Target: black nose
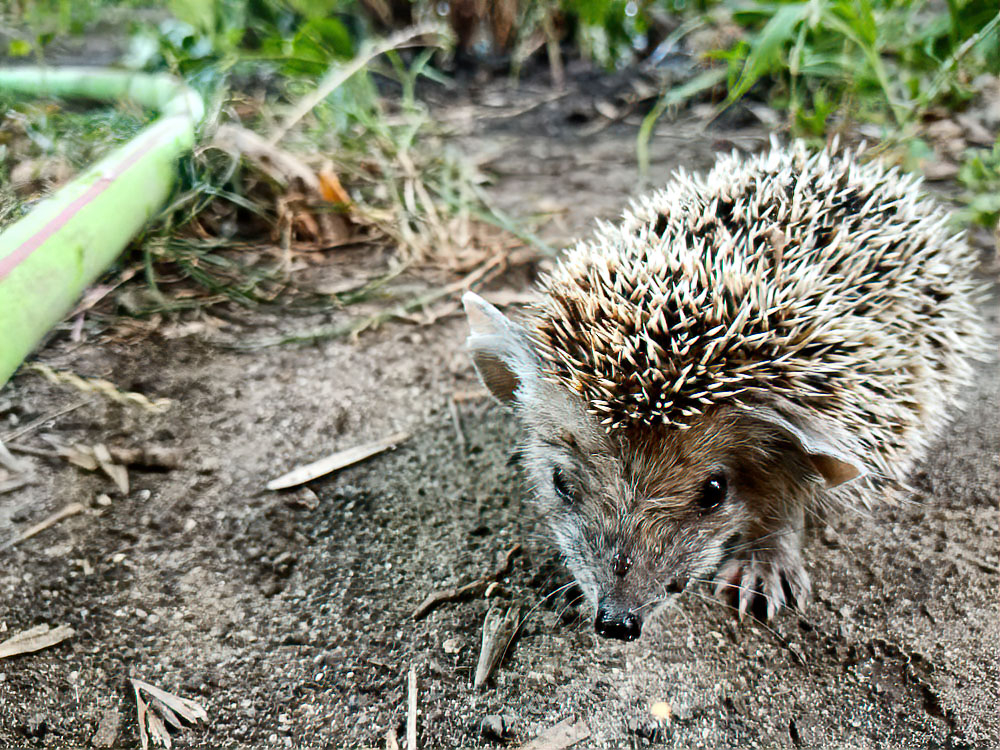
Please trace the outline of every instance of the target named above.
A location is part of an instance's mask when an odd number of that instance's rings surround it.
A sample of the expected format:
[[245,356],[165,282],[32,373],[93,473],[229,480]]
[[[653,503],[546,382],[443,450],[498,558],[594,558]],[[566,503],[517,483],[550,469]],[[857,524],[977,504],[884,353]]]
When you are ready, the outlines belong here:
[[616,639],[624,641],[632,641],[638,639],[641,633],[641,620],[639,616],[632,612],[613,609],[603,605],[599,606],[595,622],[595,630],[597,634],[603,637]]
[[688,582],[688,578],[678,578],[671,581],[667,584],[666,588],[669,593],[678,594],[682,592],[686,587]]

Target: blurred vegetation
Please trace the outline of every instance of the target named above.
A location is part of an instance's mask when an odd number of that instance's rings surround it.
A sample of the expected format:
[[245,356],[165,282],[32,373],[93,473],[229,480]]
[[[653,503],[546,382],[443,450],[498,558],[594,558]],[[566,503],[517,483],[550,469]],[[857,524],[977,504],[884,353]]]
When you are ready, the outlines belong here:
[[992,150],[970,150],[958,174],[958,181],[965,189],[963,199],[967,205],[959,214],[959,219],[969,223],[974,223],[987,227],[995,227],[1000,234],[1000,135]]
[[[387,271],[390,278],[414,262],[466,273],[484,258],[463,252],[458,243],[469,243],[476,223],[514,229],[513,223],[487,205],[480,191],[481,177],[455,150],[444,144],[424,104],[415,95],[416,80],[423,75],[447,83],[428,63],[441,37],[432,32],[421,36],[426,48],[371,56],[367,38],[375,36],[352,3],[297,0],[282,3],[251,0],[172,0],[165,4],[124,0],[96,0],[89,4],[51,0],[24,0],[14,13],[22,24],[8,46],[8,56],[46,61],[69,36],[97,36],[103,24],[127,29],[124,63],[136,70],[173,72],[200,91],[209,107],[200,146],[180,164],[181,180],[176,195],[136,246],[149,286],[148,294],[131,296],[128,311],[139,314],[196,307],[215,301],[260,302],[295,288],[292,271],[323,262],[322,248],[371,244],[373,258],[385,257],[376,248],[393,249],[396,267]],[[5,97],[0,103],[6,134],[0,137],[0,173],[31,200],[136,131],[151,115],[127,106],[99,107]],[[365,61],[287,133],[278,134],[282,116],[328,73],[335,75],[358,55]],[[241,153],[214,135],[221,124],[261,138],[263,153]],[[331,301],[346,303],[389,292],[362,277],[358,287],[335,291]],[[9,189],[0,198],[0,220],[15,220],[26,207],[13,207]],[[272,157],[291,163],[291,172],[273,168]],[[136,253],[121,259],[124,265],[135,264]]]
[[[726,102],[731,103],[751,94],[789,112],[792,126],[802,133],[823,134],[831,116],[844,111],[891,125],[905,124],[933,105],[955,106],[968,99],[970,82],[980,73],[1000,74],[1000,8],[995,0],[471,0],[401,2],[381,0],[170,0],[165,3],[146,0],[9,0],[35,38],[18,38],[10,52],[23,55],[42,48],[58,34],[79,33],[102,18],[113,20],[141,11],[169,10],[159,24],[136,22],[130,63],[144,67],[166,67],[187,75],[209,67],[225,71],[241,64],[272,64],[275,70],[289,74],[321,74],[332,60],[351,57],[360,40],[388,26],[436,17],[451,19],[461,46],[499,47],[516,59],[537,48],[538,35],[555,35],[570,55],[582,55],[609,69],[644,62],[658,63],[670,52],[684,49],[685,39],[698,30],[715,29],[717,45],[688,50],[703,64],[717,63],[725,67]],[[475,24],[459,24],[462,13],[492,27],[493,39],[472,39]],[[509,29],[497,30],[495,8],[505,8]]]
[[[9,0],[0,18],[9,57],[43,60],[67,36],[91,34],[104,26],[127,30],[123,63],[137,70],[175,72],[200,91],[210,106],[209,127],[233,121],[257,132],[273,131],[281,111],[314,88],[318,79],[364,52],[372,40],[414,23],[440,21],[450,26],[453,46],[392,52],[372,60],[322,101],[282,144],[298,154],[328,154],[350,194],[354,221],[403,249],[403,259],[439,262],[467,272],[472,262],[457,247],[468,240],[471,220],[514,230],[512,222],[490,208],[480,187],[482,176],[438,137],[433,119],[414,92],[421,77],[449,87],[465,65],[500,65],[516,76],[531,60],[559,75],[563,58],[584,57],[609,70],[638,64],[664,81],[660,95],[650,106],[638,138],[640,166],[655,122],[666,111],[696,99],[714,104],[716,115],[735,105],[763,104],[775,110],[788,133],[819,140],[863,122],[888,141],[909,143],[909,154],[930,152],[920,125],[929,112],[955,111],[967,106],[982,75],[1000,75],[1000,9],[994,0],[443,0],[91,0]],[[263,202],[249,192],[267,181],[208,143],[184,164],[181,192],[144,243],[148,276],[155,286],[157,264],[172,263],[181,278],[194,279],[222,295],[242,300],[259,299],[259,284],[276,273],[247,270],[220,254],[219,245],[242,239],[241,226],[280,235],[282,219],[273,185]],[[53,152],[75,167],[92,157],[93,144],[104,146],[130,136],[146,117],[142,112],[83,110],[18,104],[30,156]],[[988,225],[997,221],[1000,146],[968,151],[958,173],[968,206],[962,218]]]

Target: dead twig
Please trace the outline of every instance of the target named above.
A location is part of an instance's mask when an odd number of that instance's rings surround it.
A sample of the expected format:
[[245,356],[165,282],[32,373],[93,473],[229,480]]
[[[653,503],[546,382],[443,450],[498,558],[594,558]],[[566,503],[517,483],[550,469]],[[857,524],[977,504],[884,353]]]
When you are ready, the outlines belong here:
[[[137,466],[149,469],[159,469],[168,470],[177,469],[183,466],[186,453],[183,448],[159,445],[150,445],[139,447],[108,446],[107,449],[113,462],[125,466]],[[65,458],[72,463],[88,470],[95,470],[99,468],[94,447],[79,445],[68,447],[59,446],[53,449],[43,449],[18,443],[11,443],[8,447],[11,452],[51,459]]]
[[23,476],[19,477],[16,477],[2,481],[0,481],[0,495],[2,495],[17,490],[34,483],[35,480],[30,477]]
[[8,443],[32,432],[39,427],[48,422],[58,417],[73,411],[89,403],[92,399],[88,398],[71,405],[42,416],[32,421],[27,424],[12,431],[0,438],[0,442]]
[[508,608],[496,607],[490,609],[484,621],[482,644],[474,678],[474,688],[478,689],[484,686],[486,682],[502,660],[521,623],[519,605],[514,605]]
[[456,435],[456,439],[460,450],[463,454],[466,453],[467,444],[462,424],[460,412],[457,404],[455,398],[450,398],[448,402],[449,411],[451,416]]
[[72,636],[75,631],[69,625],[62,625],[52,628],[45,623],[11,637],[0,643],[0,659],[25,653],[34,652],[55,645]]
[[513,558],[521,549],[521,544],[516,544],[504,552],[502,560],[493,572],[465,585],[436,591],[429,594],[419,606],[413,611],[412,618],[418,620],[425,616],[440,603],[450,601],[459,601],[477,596],[484,593],[489,584],[497,580],[509,571]]
[[84,511],[86,507],[77,501],[69,504],[60,510],[54,513],[42,521],[26,530],[21,534],[8,541],[0,546],[0,551],[10,548],[16,544],[26,540],[47,529],[66,518]]
[[59,451],[52,449],[42,449],[36,448],[22,444],[17,444],[13,443],[7,446],[12,453],[20,453],[33,456],[52,459],[57,459],[62,456]]
[[532,740],[522,746],[517,750],[563,750],[590,737],[591,732],[584,721],[575,717],[571,717],[550,728]]
[[13,456],[7,446],[0,440],[0,465],[10,471],[16,473],[26,471],[27,467],[25,466]]
[[410,437],[408,433],[400,432],[372,442],[337,452],[309,464],[297,467],[291,471],[267,483],[266,487],[270,490],[285,489],[303,484],[366,459],[377,454],[393,448]]
[[417,750],[417,678],[415,666],[411,665],[408,675],[408,700],[407,723],[407,750]]

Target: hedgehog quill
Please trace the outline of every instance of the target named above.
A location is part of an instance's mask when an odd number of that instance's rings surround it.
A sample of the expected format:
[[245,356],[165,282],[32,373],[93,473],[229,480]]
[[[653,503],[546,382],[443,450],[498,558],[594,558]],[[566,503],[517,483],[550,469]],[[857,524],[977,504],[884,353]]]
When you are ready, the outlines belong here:
[[902,480],[955,410],[986,338],[976,314],[975,252],[948,228],[946,211],[919,191],[918,181],[876,162],[862,163],[849,152],[808,154],[803,145],[773,146],[765,156],[724,156],[706,176],[678,173],[665,188],[633,203],[617,224],[600,224],[594,236],[573,246],[541,284],[544,299],[522,320],[513,322],[473,292],[463,298],[472,333],[466,342],[481,380],[499,401],[512,407],[524,429],[522,456],[535,498],[568,565],[596,611],[595,630],[601,636],[634,641],[652,612],[691,585],[707,582],[740,613],[768,620],[783,607],[802,605],[811,588],[800,550],[808,516],[834,506],[870,507]]

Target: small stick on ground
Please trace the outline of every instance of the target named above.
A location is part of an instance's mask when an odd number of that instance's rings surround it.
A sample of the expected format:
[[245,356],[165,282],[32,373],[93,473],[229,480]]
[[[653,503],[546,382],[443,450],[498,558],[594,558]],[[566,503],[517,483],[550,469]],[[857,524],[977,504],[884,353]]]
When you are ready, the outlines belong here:
[[547,12],[543,14],[542,26],[546,39],[546,50],[553,84],[556,91],[562,91],[565,87],[565,73],[558,38],[553,28],[550,15]]
[[86,509],[84,505],[77,502],[69,504],[60,510],[54,513],[42,521],[26,530],[21,534],[6,542],[0,546],[0,550],[4,550],[9,548],[20,542],[24,541],[56,524],[60,521],[70,516],[80,513]]
[[564,750],[581,741],[589,738],[591,733],[589,728],[583,720],[576,717],[570,717],[547,730],[529,742],[521,746],[518,750]]
[[417,750],[417,678],[415,666],[411,665],[408,675],[408,702],[407,725],[407,750]]
[[33,431],[45,423],[90,403],[91,398],[87,398],[71,405],[42,416],[23,426],[8,433],[0,438],[0,442],[9,443]]
[[13,453],[21,453],[27,455],[52,459],[59,459],[61,454],[57,450],[51,449],[41,449],[21,444],[12,443],[6,447]]
[[448,402],[449,410],[453,423],[459,448],[464,455],[467,451],[467,444],[461,420],[461,415],[457,404],[454,398],[450,398]]
[[310,464],[300,466],[285,474],[267,483],[266,487],[270,490],[285,489],[303,484],[351,465],[392,448],[410,437],[408,433],[400,432],[372,442],[334,453]]
[[0,659],[25,653],[34,652],[57,644],[74,635],[74,631],[69,625],[62,625],[50,629],[49,625],[43,624],[18,634],[0,643]]
[[27,476],[21,476],[0,482],[0,495],[2,495],[17,490],[34,483],[34,479]]
[[482,644],[474,679],[474,688],[478,689],[483,687],[502,659],[514,637],[521,623],[519,606],[515,605],[505,609],[499,608],[493,608],[488,612],[484,621]]
[[12,455],[9,449],[0,440],[0,465],[12,472],[17,473],[25,471],[26,467]]
[[493,572],[465,585],[436,591],[428,595],[412,614],[413,620],[418,620],[425,616],[440,603],[450,601],[459,601],[477,596],[484,593],[489,584],[503,576],[509,571],[513,558],[521,549],[521,544],[516,544],[504,552],[503,559]]

